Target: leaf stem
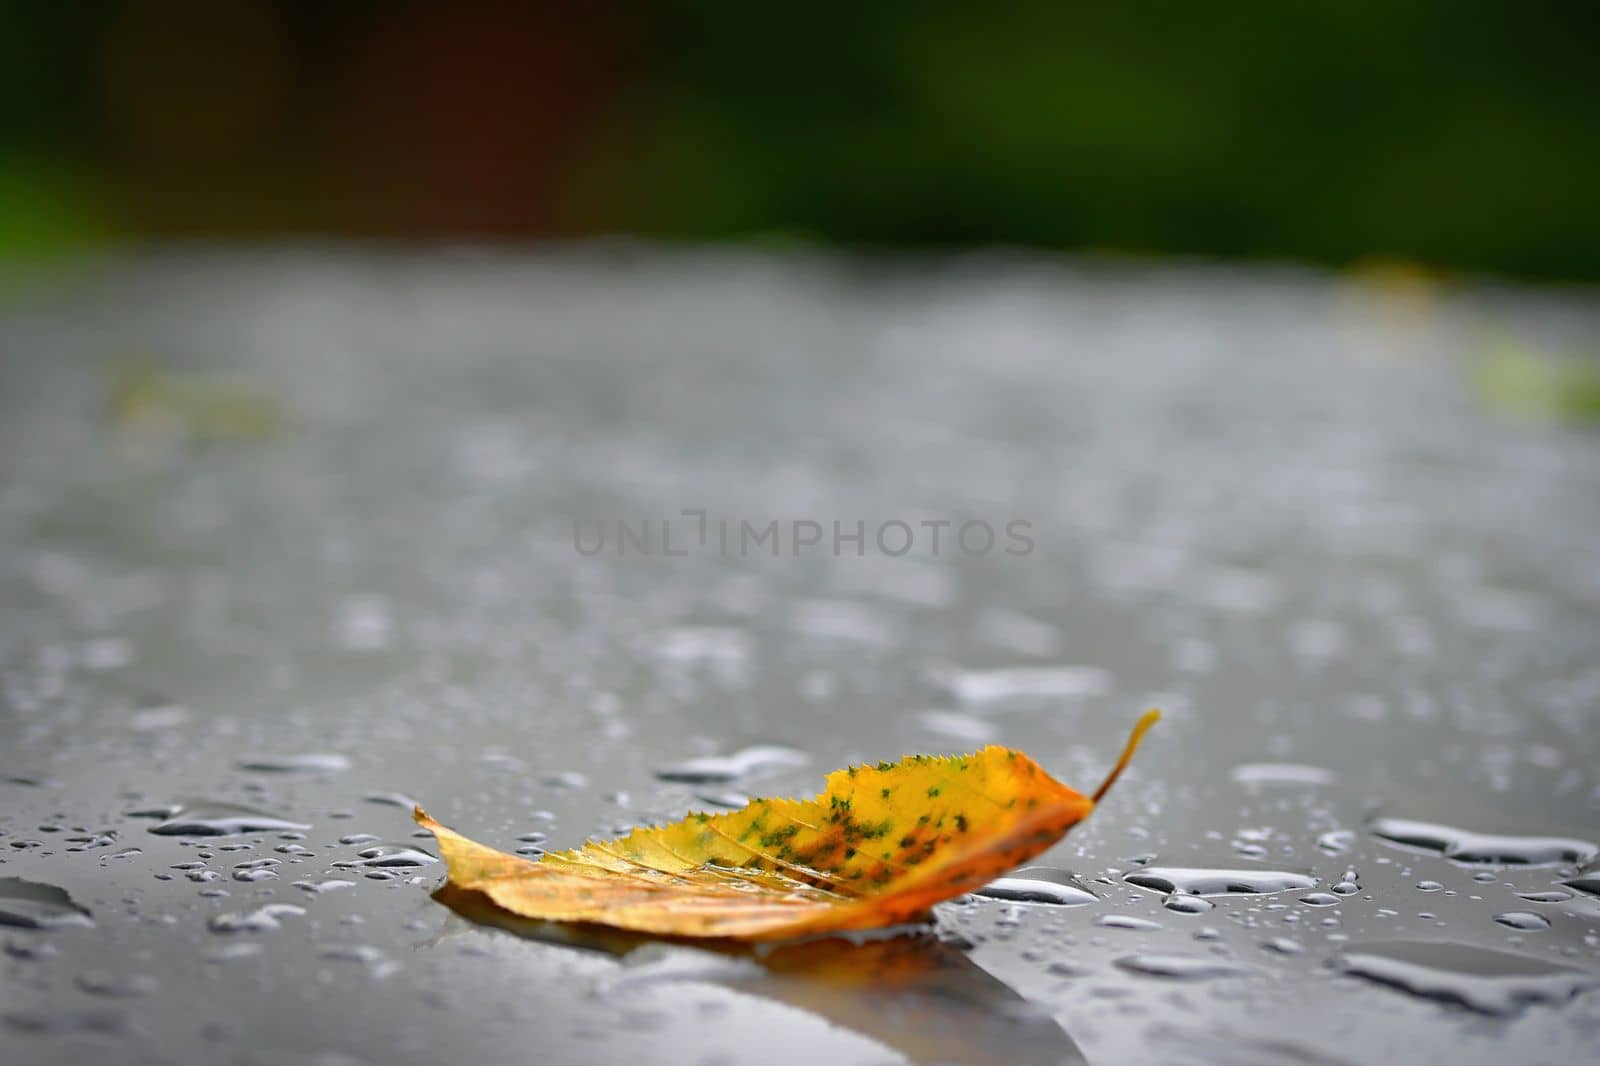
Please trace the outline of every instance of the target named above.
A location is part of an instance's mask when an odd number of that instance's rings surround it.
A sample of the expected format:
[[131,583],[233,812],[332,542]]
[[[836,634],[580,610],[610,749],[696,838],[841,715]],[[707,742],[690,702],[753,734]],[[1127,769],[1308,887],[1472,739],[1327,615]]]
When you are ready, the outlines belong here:
[[1160,710],[1152,708],[1144,713],[1134,727],[1120,757],[1092,798],[1092,802],[1097,804],[1113,785],[1130,762],[1146,733],[1161,717]]

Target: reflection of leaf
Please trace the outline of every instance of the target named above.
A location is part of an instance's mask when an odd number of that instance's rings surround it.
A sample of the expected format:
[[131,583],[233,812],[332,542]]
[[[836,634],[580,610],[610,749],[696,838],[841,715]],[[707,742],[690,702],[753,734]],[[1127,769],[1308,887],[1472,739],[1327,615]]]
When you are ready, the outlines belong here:
[[[837,936],[755,950],[725,941],[700,941],[696,951],[708,964],[676,967],[670,978],[710,984],[800,1009],[886,1045],[914,1063],[956,1063],[977,1066],[1015,1066],[1016,1062],[1082,1064],[1085,1060],[1070,1036],[1049,1016],[971,960],[961,949],[928,936],[899,936],[859,943]],[[433,897],[467,920],[499,928],[523,938],[626,957],[651,941],[645,935],[596,926],[555,923],[518,917],[490,902],[482,893],[445,885]]]
[[717,815],[697,813],[666,827],[637,829],[625,837],[547,855],[536,862],[490,849],[436,823],[418,808],[415,820],[435,833],[448,866],[451,885],[481,892],[499,906],[525,917],[597,923],[658,935],[766,940],[881,927],[922,918],[933,905],[981,886],[1050,847],[1090,811],[1125,766],[1157,711],[1142,717],[1115,768],[1092,799],[1062,785],[1024,754],[994,745],[963,757],[907,756],[901,763],[843,769],[830,774],[825,791],[812,800],[757,799],[741,810]]

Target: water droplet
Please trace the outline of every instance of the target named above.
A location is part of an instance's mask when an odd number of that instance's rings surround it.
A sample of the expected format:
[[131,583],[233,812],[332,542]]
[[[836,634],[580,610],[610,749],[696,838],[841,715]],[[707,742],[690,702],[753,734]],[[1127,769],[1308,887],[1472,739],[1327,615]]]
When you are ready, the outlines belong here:
[[1379,818],[1369,822],[1368,829],[1372,834],[1388,842],[1438,853],[1455,862],[1466,864],[1526,865],[1578,864],[1591,860],[1600,849],[1589,841],[1572,838],[1479,833],[1442,824],[1391,818]]
[[376,804],[397,807],[410,812],[419,805],[412,797],[398,792],[373,792],[363,796],[364,801]]
[[97,1009],[58,1009],[54,1010],[30,1010],[8,1013],[3,1017],[7,1027],[17,1032],[42,1035],[89,1033],[105,1036],[121,1034],[127,1027],[127,1015],[119,1010]]
[[1123,879],[1129,883],[1162,892],[1209,896],[1267,894],[1297,889],[1312,889],[1318,885],[1317,878],[1305,873],[1265,868],[1203,868],[1151,866],[1127,873]]
[[93,926],[94,922],[87,909],[75,903],[66,891],[56,886],[14,877],[0,878],[0,924],[32,929],[48,929],[69,926]]
[[209,964],[219,964],[260,955],[263,949],[260,943],[246,941],[228,944],[206,952],[201,956],[203,961]]
[[994,880],[982,888],[975,890],[973,894],[1001,900],[1074,906],[1098,902],[1098,897],[1084,886],[1079,878],[1067,871],[1050,867],[1027,867],[1016,871],[1011,875]]
[[1580,871],[1579,876],[1560,882],[1564,885],[1590,895],[1600,896],[1600,867],[1593,867]]
[[367,833],[357,833],[345,835],[340,837],[338,843],[346,845],[352,845],[378,842],[382,839],[375,835]]
[[430,853],[407,845],[393,844],[380,844],[359,850],[357,859],[339,861],[331,864],[338,868],[373,867],[377,868],[396,867],[416,867],[437,863],[438,859]]
[[1115,965],[1128,972],[1141,975],[1182,980],[1198,980],[1242,976],[1253,972],[1250,968],[1216,958],[1178,954],[1142,953],[1122,957],[1115,960]]
[[730,783],[759,772],[780,768],[800,767],[810,764],[810,755],[796,749],[777,745],[762,745],[749,747],[727,755],[696,758],[656,770],[656,777],[664,781],[698,784],[721,784]]
[[748,805],[751,801],[751,797],[743,792],[730,791],[705,791],[697,792],[695,798],[702,802],[715,807],[733,810],[740,809]]
[[5,954],[9,957],[22,960],[35,960],[57,955],[61,952],[55,945],[47,942],[32,940],[20,940],[10,939],[5,942],[3,948]]
[[1511,911],[1501,913],[1494,916],[1494,921],[1508,927],[1524,931],[1542,931],[1550,928],[1551,924],[1550,920],[1541,914],[1525,911]]
[[1574,898],[1573,893],[1562,890],[1549,890],[1547,891],[1535,891],[1523,893],[1518,893],[1519,898],[1529,902],[1546,904],[1563,902]]
[[337,753],[303,753],[280,756],[255,756],[242,759],[237,763],[239,768],[247,771],[281,773],[306,772],[338,772],[348,769],[352,763],[348,757]]
[[1342,829],[1324,832],[1317,838],[1316,846],[1325,853],[1332,855],[1342,854],[1348,851],[1353,844],[1356,836],[1355,831]]
[[1236,766],[1231,772],[1231,778],[1235,783],[1252,786],[1312,787],[1330,785],[1337,781],[1337,775],[1331,770],[1311,765],[1288,763],[1252,763]]
[[301,880],[291,883],[295,887],[312,894],[318,894],[356,886],[356,882],[348,880],[335,878],[327,878],[319,880]]
[[386,977],[399,970],[401,966],[388,958],[382,950],[373,945],[329,945],[319,950],[319,957],[328,960],[357,962],[363,964],[374,977],[381,978]]
[[1261,946],[1266,950],[1283,955],[1296,955],[1303,954],[1305,950],[1304,946],[1297,941],[1284,937],[1276,937],[1263,942]]
[[158,988],[157,983],[152,977],[142,974],[115,974],[103,971],[88,971],[77,976],[73,982],[80,990],[88,994],[111,998],[133,997],[151,994]]
[[1312,893],[1298,898],[1298,902],[1308,906],[1317,907],[1334,906],[1341,902],[1338,895],[1327,893]]
[[175,728],[184,724],[190,719],[190,713],[187,708],[176,705],[169,705],[145,708],[134,712],[128,719],[128,726],[135,731],[146,732]]
[[1183,914],[1198,914],[1207,912],[1214,909],[1215,905],[1212,901],[1201,896],[1181,893],[1174,893],[1167,896],[1163,903],[1164,909]]
[[274,858],[262,858],[236,864],[233,869],[232,876],[234,880],[242,882],[252,882],[276,878],[278,873],[270,868],[280,864],[281,860]]
[[1444,888],[1443,884],[1437,881],[1429,880],[1417,882],[1416,887],[1418,891],[1429,892],[1439,891]]
[[152,834],[178,836],[224,836],[255,832],[311,829],[310,824],[295,822],[254,808],[233,804],[201,800],[186,801],[160,808],[129,812],[129,816],[163,819],[149,830]]
[[1056,667],[1026,667],[983,670],[944,670],[936,678],[960,703],[995,708],[1003,705],[1031,705],[1103,695],[1111,689],[1112,676],[1102,668],[1087,666],[1060,666]]
[[212,917],[207,925],[211,931],[221,933],[256,932],[275,930],[281,927],[280,919],[290,916],[305,915],[305,908],[293,904],[272,903],[245,914],[222,914]]
[[1427,998],[1454,1003],[1488,1015],[1512,1016],[1531,1003],[1560,1003],[1600,983],[1600,978],[1560,965],[1520,955],[1451,942],[1392,942],[1367,944],[1346,949],[1335,961],[1344,972]]
[[995,734],[995,725],[975,716],[952,711],[928,710],[918,714],[917,719],[920,725],[929,732],[967,742],[981,744],[991,739]]
[[1151,920],[1129,915],[1115,914],[1106,914],[1097,918],[1094,924],[1102,927],[1141,931],[1147,931],[1158,930],[1162,928],[1160,924]]
[[661,943],[650,943],[629,952],[622,957],[620,973],[608,984],[611,989],[661,982],[672,983],[683,981],[714,981],[722,978],[747,979],[765,973],[753,960],[697,948]]

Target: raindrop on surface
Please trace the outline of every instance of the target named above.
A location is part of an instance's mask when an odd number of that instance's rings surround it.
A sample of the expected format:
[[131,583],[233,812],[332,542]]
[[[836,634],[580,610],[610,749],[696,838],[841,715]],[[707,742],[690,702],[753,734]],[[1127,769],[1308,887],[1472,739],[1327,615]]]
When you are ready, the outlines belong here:
[[1580,871],[1579,876],[1560,882],[1564,885],[1590,895],[1600,896],[1600,867],[1594,867]]
[[702,802],[715,807],[733,810],[741,809],[751,803],[751,797],[746,794],[734,791],[702,791],[696,793],[695,798]]
[[352,944],[336,944],[326,946],[319,950],[319,957],[327,959],[371,963],[383,961],[386,957],[382,949],[372,945]]
[[1215,904],[1202,896],[1180,893],[1173,893],[1166,897],[1163,903],[1164,908],[1170,911],[1183,914],[1201,914],[1214,909]]
[[1151,920],[1129,915],[1113,914],[1106,914],[1099,917],[1095,920],[1094,924],[1101,927],[1140,931],[1150,931],[1162,929],[1160,924]]
[[160,822],[149,830],[152,834],[176,836],[227,836],[253,832],[309,830],[310,824],[295,822],[254,808],[233,804],[201,800],[186,801],[160,808],[129,812],[130,817],[159,818]]
[[1309,787],[1330,785],[1338,780],[1337,774],[1330,770],[1312,765],[1289,763],[1252,763],[1236,766],[1231,772],[1231,778],[1236,784],[1261,786]]
[[363,795],[363,801],[376,804],[396,807],[410,811],[420,805],[410,796],[397,792],[375,792]]
[[974,716],[953,711],[929,710],[918,714],[917,719],[922,728],[939,735],[967,742],[982,743],[992,738],[996,732],[993,724]]
[[293,886],[311,894],[321,894],[327,892],[356,886],[356,882],[337,878],[329,878],[320,880],[303,880],[292,882]]
[[202,961],[211,964],[219,964],[260,955],[263,949],[259,943],[253,942],[236,942],[208,951],[202,955]]
[[118,975],[102,971],[87,971],[74,978],[74,984],[82,991],[88,994],[110,998],[120,998],[147,995],[156,991],[158,986],[154,978],[143,974]]
[[1429,892],[1439,891],[1444,888],[1443,884],[1437,881],[1429,880],[1425,880],[1417,883],[1416,887],[1418,891]]
[[1334,906],[1341,902],[1338,895],[1327,893],[1312,893],[1298,898],[1298,902],[1308,906],[1317,907]]
[[1518,893],[1519,898],[1529,902],[1540,903],[1558,903],[1573,899],[1573,893],[1562,890],[1549,890],[1547,891],[1535,891],[1523,893]]
[[1437,823],[1391,818],[1377,818],[1368,823],[1368,829],[1374,835],[1387,842],[1434,852],[1460,864],[1529,865],[1577,864],[1591,861],[1600,849],[1593,842],[1574,838],[1480,833]]
[[381,844],[361,849],[356,859],[339,861],[331,864],[337,868],[372,867],[376,868],[395,867],[417,867],[437,863],[438,859],[430,853],[406,845],[392,844]]
[[622,956],[620,970],[607,986],[610,990],[644,984],[716,980],[722,978],[745,979],[765,973],[755,961],[698,948],[661,943],[649,943]]
[[249,883],[277,878],[278,873],[270,867],[279,864],[280,860],[269,858],[265,858],[242,863],[236,865],[232,872],[232,878],[236,881]]
[[56,886],[14,877],[0,878],[0,924],[32,929],[49,929],[67,926],[89,927],[95,924],[87,909],[75,903],[66,891]]
[[1523,911],[1512,911],[1500,913],[1494,916],[1494,921],[1502,925],[1524,931],[1542,931],[1550,928],[1551,924],[1550,920],[1544,916],[1533,912]]
[[1586,989],[1600,985],[1600,978],[1572,968],[1524,956],[1452,942],[1401,942],[1366,944],[1346,949],[1335,961],[1343,972],[1426,998],[1452,1003],[1486,1014],[1504,1017],[1514,1015],[1531,1003],[1562,1003]]
[[56,1010],[21,1011],[4,1014],[6,1026],[16,1032],[44,1035],[79,1033],[90,1033],[106,1036],[120,1034],[127,1028],[128,1017],[121,1010],[98,1009],[60,1009]]
[[246,914],[224,914],[213,916],[207,924],[211,931],[221,933],[256,932],[275,930],[281,927],[280,918],[306,914],[305,908],[285,903],[273,903]]
[[809,765],[811,757],[798,749],[777,745],[758,745],[726,755],[700,757],[657,769],[654,776],[663,781],[696,784],[727,784],[759,772],[781,768],[791,768]]
[[1177,954],[1144,953],[1125,956],[1117,959],[1114,964],[1125,971],[1145,976],[1184,980],[1199,980],[1247,975],[1253,972],[1250,968],[1215,958]]
[[280,773],[309,772],[336,772],[348,769],[352,763],[348,757],[337,753],[303,753],[283,756],[255,756],[239,760],[236,765],[242,770],[259,772]]
[[1297,889],[1311,889],[1317,887],[1318,879],[1306,873],[1265,868],[1205,868],[1150,866],[1125,874],[1123,881],[1160,892],[1209,896],[1269,894]]
[[1283,955],[1296,955],[1303,954],[1305,950],[1304,946],[1297,941],[1284,937],[1275,937],[1263,942],[1261,946],[1266,950]]
[[59,949],[52,944],[33,940],[8,940],[4,943],[3,951],[9,957],[21,960],[35,960],[47,957],[51,957],[59,954]]
[[1067,871],[1051,867],[1026,867],[1005,877],[999,878],[974,891],[974,895],[1014,902],[1038,903],[1073,906],[1098,902],[1098,897],[1082,885],[1079,878]]
[[935,679],[963,704],[991,707],[1008,704],[1020,705],[1069,699],[1081,699],[1105,694],[1112,686],[1111,674],[1101,668],[1088,666],[1062,666],[1058,667],[1026,667],[983,670],[947,670]]

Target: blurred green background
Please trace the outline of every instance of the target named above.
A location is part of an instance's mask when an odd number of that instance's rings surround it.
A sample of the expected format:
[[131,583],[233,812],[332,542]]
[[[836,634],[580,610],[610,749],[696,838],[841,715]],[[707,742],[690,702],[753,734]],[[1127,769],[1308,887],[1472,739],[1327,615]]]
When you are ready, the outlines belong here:
[[1345,2],[1330,4],[945,5],[924,3],[770,5],[682,0],[648,4],[203,1],[52,3],[3,0],[0,20],[0,253],[30,258],[101,244],[184,237],[244,240],[330,236],[514,240],[623,232],[686,239],[773,239],[899,246],[999,243],[1120,253],[1286,258],[1343,265],[1369,258],[1403,259],[1442,269],[1561,279],[1600,280],[1600,6],[1585,3]]

